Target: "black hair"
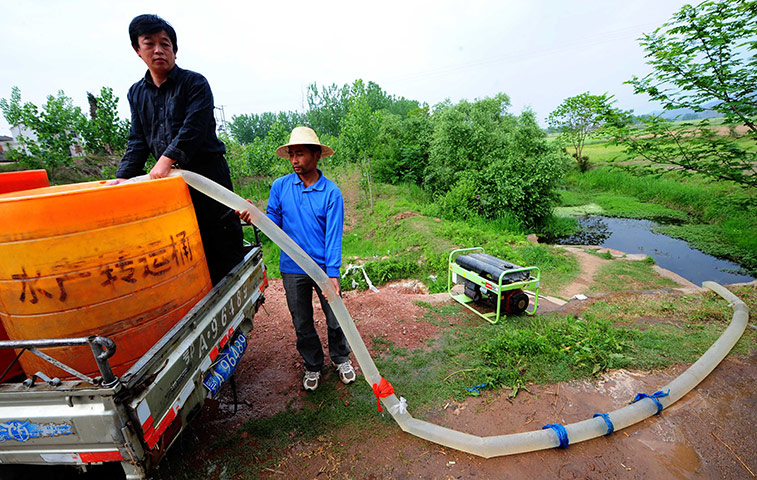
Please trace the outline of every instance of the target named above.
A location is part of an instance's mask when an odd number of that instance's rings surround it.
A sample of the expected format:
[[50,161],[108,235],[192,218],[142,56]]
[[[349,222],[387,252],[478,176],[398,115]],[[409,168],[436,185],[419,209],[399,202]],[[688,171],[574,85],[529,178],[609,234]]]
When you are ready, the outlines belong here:
[[161,31],[165,31],[172,43],[174,53],[176,53],[178,48],[176,33],[173,27],[166,21],[157,15],[151,14],[144,14],[136,17],[132,20],[129,26],[129,34],[132,46],[137,50],[139,47],[138,40],[141,35],[155,34]]
[[312,155],[315,155],[316,153],[320,155],[322,153],[322,149],[320,145],[307,144],[303,145],[310,151]]

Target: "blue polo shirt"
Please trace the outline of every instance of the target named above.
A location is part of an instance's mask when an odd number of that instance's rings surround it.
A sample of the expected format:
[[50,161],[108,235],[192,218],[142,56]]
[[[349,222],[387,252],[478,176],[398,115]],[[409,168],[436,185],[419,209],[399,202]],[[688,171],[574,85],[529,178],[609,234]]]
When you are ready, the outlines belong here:
[[[326,273],[328,277],[339,277],[341,262],[342,239],[344,218],[344,202],[339,188],[319,171],[320,177],[314,184],[306,188],[297,174],[293,173],[277,179],[272,184],[266,210],[267,216],[298,244]],[[279,268],[281,273],[306,274],[283,250],[280,255]]]

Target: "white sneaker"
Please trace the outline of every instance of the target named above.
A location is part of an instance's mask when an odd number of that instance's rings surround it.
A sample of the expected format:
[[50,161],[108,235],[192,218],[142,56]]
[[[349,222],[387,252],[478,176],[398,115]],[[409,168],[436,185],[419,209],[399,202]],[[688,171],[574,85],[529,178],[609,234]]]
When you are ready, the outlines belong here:
[[347,362],[336,364],[336,368],[339,374],[340,380],[345,384],[349,384],[354,382],[356,378],[356,374],[350,360],[345,361]]
[[306,371],[303,380],[303,385],[305,390],[310,391],[314,391],[318,386],[320,376],[320,372]]

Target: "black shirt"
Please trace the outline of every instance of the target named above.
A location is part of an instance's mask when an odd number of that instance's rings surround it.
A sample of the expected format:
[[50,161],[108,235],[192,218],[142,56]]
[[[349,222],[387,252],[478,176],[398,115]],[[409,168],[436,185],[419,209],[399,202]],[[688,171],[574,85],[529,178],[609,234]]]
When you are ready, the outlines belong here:
[[215,131],[216,124],[213,112],[214,106],[212,92],[206,79],[200,74],[174,66],[165,82],[159,88],[154,84],[148,69],[143,79],[132,85],[127,96],[131,111],[131,124],[127,148],[116,174],[116,178],[130,178],[144,173],[144,165],[150,152],[157,161],[163,154],[175,161],[182,168],[200,173],[216,181],[223,180],[202,163],[212,162],[226,151],[224,145],[217,137]]
[[[151,152],[157,161],[163,154],[175,161],[181,168],[198,173],[229,189],[233,189],[228,165],[224,157],[225,145],[216,137],[215,126],[213,96],[207,81],[202,75],[174,66],[165,82],[157,87],[148,71],[143,79],[132,85],[127,95],[131,110],[131,124],[127,148],[116,172],[116,178],[131,178],[145,173],[144,168],[148,156]],[[190,192],[212,281],[214,285],[243,258],[241,224],[233,210],[190,187]]]

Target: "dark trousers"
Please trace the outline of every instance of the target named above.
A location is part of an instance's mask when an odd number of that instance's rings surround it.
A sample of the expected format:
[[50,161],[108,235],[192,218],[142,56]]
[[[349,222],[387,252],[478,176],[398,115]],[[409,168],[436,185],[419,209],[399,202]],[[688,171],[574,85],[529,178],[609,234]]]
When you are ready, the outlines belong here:
[[239,218],[232,210],[228,210],[226,214],[219,219],[207,221],[203,223],[198,222],[204,250],[212,284],[216,285],[226,274],[244,258],[244,251],[242,245],[243,236],[241,224]]
[[[202,193],[190,187],[190,192],[201,236],[212,283],[215,286],[226,274],[244,258],[243,239],[243,234],[240,220],[233,210]],[[199,174],[233,191],[229,169],[223,154],[219,153],[210,153],[197,156],[186,169]]]
[[285,289],[288,307],[292,317],[297,339],[296,346],[303,359],[307,371],[319,371],[323,368],[324,356],[320,339],[314,325],[313,315],[312,292],[315,288],[326,317],[330,358],[334,364],[342,363],[347,361],[350,350],[343,332],[331,308],[317,285],[308,275],[298,274],[282,273],[283,284]]

